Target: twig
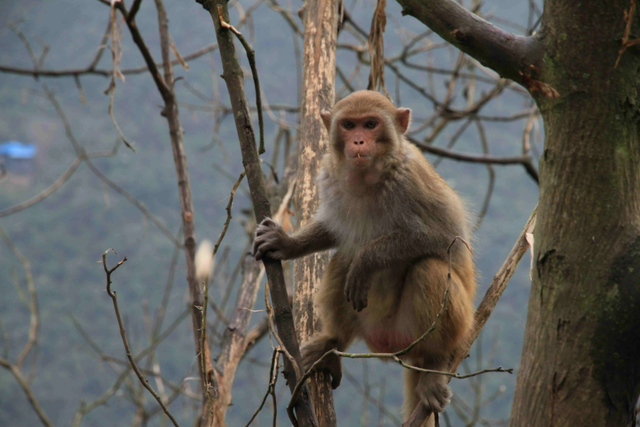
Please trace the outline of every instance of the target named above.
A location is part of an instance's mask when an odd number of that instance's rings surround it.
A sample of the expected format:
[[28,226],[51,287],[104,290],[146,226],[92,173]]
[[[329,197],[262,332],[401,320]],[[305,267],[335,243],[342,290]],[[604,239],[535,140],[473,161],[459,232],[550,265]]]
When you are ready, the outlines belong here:
[[630,0],[630,6],[628,12],[626,9],[624,12],[624,20],[626,24],[624,32],[622,39],[621,47],[619,49],[618,56],[615,63],[614,68],[617,68],[618,64],[627,48],[635,45],[640,44],[640,39],[629,40],[630,33],[636,6],[636,0]]
[[275,387],[278,375],[278,369],[279,371],[278,362],[278,356],[280,352],[280,347],[276,347],[273,351],[271,361],[270,372],[270,381],[266,392],[263,398],[259,407],[254,413],[251,418],[245,426],[245,427],[249,427],[254,420],[262,409],[269,395],[273,395],[272,396],[274,400],[274,404],[273,427],[276,427],[277,406],[276,403]]
[[511,278],[515,272],[517,266],[523,256],[527,251],[529,247],[525,237],[526,233],[532,232],[535,226],[537,206],[532,213],[503,264],[494,277],[491,284],[476,311],[475,316],[474,326],[466,349],[456,354],[451,366],[451,371],[455,371],[466,356],[469,349],[486,323]]
[[109,251],[114,251],[113,249],[109,249],[102,254],[102,262],[106,277],[106,289],[108,294],[112,299],[120,333],[127,357],[142,386],[148,390],[156,400],[175,427],[179,427],[179,425],[164,403],[161,398],[149,384],[147,379],[143,375],[136,363],[132,355],[121,318],[117,301],[116,292],[111,290],[111,274],[125,262],[127,261],[126,256],[111,269],[108,268],[106,261],[106,256]]
[[246,175],[246,171],[243,171],[235,183],[231,191],[229,201],[225,209],[227,213],[227,217],[225,222],[223,226],[223,229],[217,241],[214,246],[212,258],[214,258],[225,235],[229,226],[232,215],[231,209],[233,204],[235,194],[239,186]]
[[[243,171],[234,185],[232,189],[229,201],[226,208],[227,214],[227,218],[223,226],[223,228],[215,245],[211,257],[214,259],[221,243],[227,231],[230,221],[232,217],[231,210],[236,190],[240,184],[246,173]],[[201,348],[205,348],[207,340],[207,308],[209,301],[209,280],[208,277],[204,280],[204,302],[202,308],[201,328],[200,337],[200,344]],[[209,391],[207,393],[213,402],[213,397],[218,395],[218,391],[209,390],[211,386],[205,376],[203,379],[203,387]],[[220,309],[212,301],[211,303],[215,308],[216,313],[221,320],[227,324],[230,324]],[[203,356],[201,359],[201,371],[206,373],[206,364]]]
[[[480,226],[488,210],[495,184],[495,171],[492,164],[488,164],[486,165],[489,176],[489,182],[483,204],[474,224],[474,230],[477,230]],[[484,155],[489,155],[489,148],[484,128],[480,120],[475,121]]]
[[[102,69],[96,69],[97,62],[95,63],[92,62],[89,66],[84,68],[57,70],[51,70],[41,69],[37,70],[6,66],[0,65],[0,72],[13,74],[52,78],[73,77],[84,75],[97,75],[107,77],[111,76],[112,70]],[[188,55],[181,57],[186,62],[200,57],[218,48],[217,44],[211,44],[200,49]],[[133,75],[145,73],[150,69],[146,65],[138,67],[125,69],[120,70],[123,75]],[[172,66],[181,63],[176,59],[171,61]],[[162,66],[162,63],[157,63],[156,67]],[[105,48],[100,46],[99,53]]]
[[32,391],[29,383],[27,380],[22,374],[19,368],[5,359],[0,358],[0,366],[10,371],[16,379],[23,390],[36,414],[45,427],[53,427],[53,425],[40,405]]
[[449,158],[450,159],[474,163],[509,165],[518,164],[522,165],[531,178],[537,183],[539,182],[538,172],[532,163],[530,157],[526,156],[520,156],[506,157],[487,155],[479,155],[456,152],[432,145],[423,143],[411,137],[407,137],[407,139],[423,151]]
[[[387,417],[395,425],[401,425],[402,421],[395,415],[388,410],[381,399],[376,399],[370,395],[366,398],[379,409],[379,413]],[[342,372],[348,381],[349,380],[354,387],[359,393],[364,394],[362,387],[357,381],[355,377],[346,370]],[[384,393],[381,389],[381,397]]]
[[23,362],[33,348],[37,341],[39,331],[40,321],[37,296],[30,262],[20,251],[0,226],[0,236],[11,250],[22,265],[25,273],[29,298],[28,307],[30,315],[30,322],[28,339],[17,358],[15,365],[17,369],[20,369]]
[[21,369],[21,365],[34,346],[37,342],[39,326],[39,314],[36,293],[30,263],[22,254],[1,227],[0,230],[0,236],[23,265],[27,281],[27,285],[29,292],[29,306],[30,318],[29,337],[18,357],[16,363],[12,363],[4,357],[0,358],[0,366],[10,371],[22,389],[40,421],[47,427],[53,427],[44,410],[40,405],[32,391],[29,379],[24,377]]

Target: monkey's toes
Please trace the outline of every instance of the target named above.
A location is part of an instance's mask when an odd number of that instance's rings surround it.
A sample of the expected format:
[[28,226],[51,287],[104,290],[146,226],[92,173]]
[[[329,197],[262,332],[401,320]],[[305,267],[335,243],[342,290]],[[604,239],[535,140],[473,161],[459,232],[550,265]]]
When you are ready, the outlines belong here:
[[433,412],[443,412],[447,404],[449,404],[452,396],[452,393],[447,385],[439,382],[433,382],[427,389],[420,393],[420,399],[427,409]]

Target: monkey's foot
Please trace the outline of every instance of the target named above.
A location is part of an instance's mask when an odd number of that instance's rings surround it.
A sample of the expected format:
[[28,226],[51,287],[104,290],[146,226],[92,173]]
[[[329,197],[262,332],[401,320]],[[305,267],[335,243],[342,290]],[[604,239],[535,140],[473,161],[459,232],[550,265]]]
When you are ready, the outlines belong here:
[[[312,368],[315,362],[319,360],[326,352],[336,347],[334,340],[313,339],[302,346],[301,351],[303,364],[305,372]],[[332,388],[335,389],[341,384],[342,375],[341,358],[334,354],[328,354],[321,362],[316,365],[314,369],[328,372],[332,378]]]
[[433,412],[443,412],[446,406],[451,401],[452,394],[447,384],[437,381],[429,382],[422,387],[417,388],[417,392],[419,397],[426,410]]

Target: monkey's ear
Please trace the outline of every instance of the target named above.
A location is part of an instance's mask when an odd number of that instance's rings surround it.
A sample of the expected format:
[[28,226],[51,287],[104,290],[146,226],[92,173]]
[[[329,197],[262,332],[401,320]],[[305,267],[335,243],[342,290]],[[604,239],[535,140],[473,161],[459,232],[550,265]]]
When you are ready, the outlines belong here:
[[329,111],[325,110],[320,113],[323,122],[328,132],[330,132],[331,122],[331,114]]
[[401,130],[403,135],[408,129],[410,124],[411,118],[411,110],[407,108],[397,108],[396,119]]

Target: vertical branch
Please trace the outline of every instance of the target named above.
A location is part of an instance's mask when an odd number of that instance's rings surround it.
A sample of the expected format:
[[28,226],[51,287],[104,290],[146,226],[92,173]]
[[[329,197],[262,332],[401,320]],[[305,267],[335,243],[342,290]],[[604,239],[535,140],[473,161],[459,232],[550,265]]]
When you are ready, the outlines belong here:
[[[243,162],[247,176],[257,223],[271,216],[271,206],[266,192],[265,181],[262,171],[244,88],[243,73],[238,60],[231,30],[223,26],[221,20],[228,21],[227,3],[219,0],[198,0],[212,17],[221,57],[225,80],[229,93],[239,140]],[[284,374],[292,391],[298,380],[296,370],[301,362],[298,342],[295,332],[292,313],[285,284],[281,261],[267,259],[263,261],[271,290],[271,294],[279,336],[281,337],[285,348],[295,359],[292,363],[288,358],[284,359]],[[318,425],[308,391],[306,389],[296,401],[295,408],[299,425],[306,426],[314,426]],[[222,8],[218,14],[218,6]]]
[[[303,98],[301,102],[301,121],[299,139],[299,149],[297,189],[294,199],[297,227],[301,227],[310,220],[317,209],[319,202],[318,191],[315,179],[320,167],[320,161],[328,146],[328,136],[320,117],[320,112],[331,108],[334,104],[335,90],[336,60],[335,56],[339,13],[337,0],[310,0],[305,3],[304,17],[303,74]],[[327,252],[309,255],[296,261],[294,267],[294,314],[299,340],[304,341],[320,329],[319,321],[312,303],[312,298],[320,282],[329,259]],[[336,416],[333,404],[333,397],[329,376],[322,372],[317,372],[311,376],[311,389],[317,416],[322,426],[336,426]]]

